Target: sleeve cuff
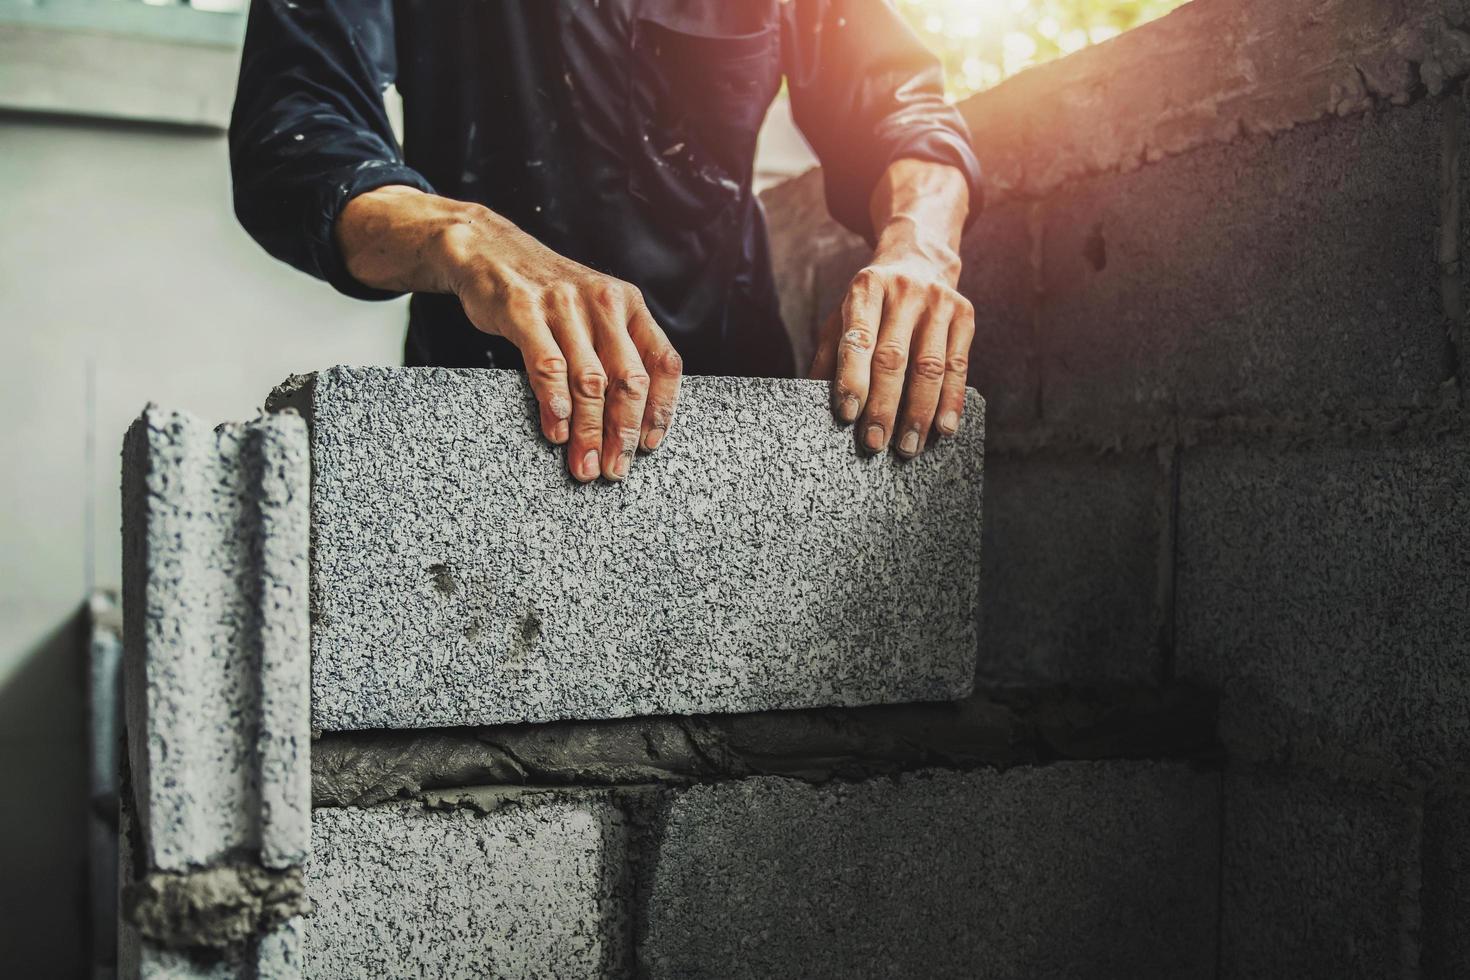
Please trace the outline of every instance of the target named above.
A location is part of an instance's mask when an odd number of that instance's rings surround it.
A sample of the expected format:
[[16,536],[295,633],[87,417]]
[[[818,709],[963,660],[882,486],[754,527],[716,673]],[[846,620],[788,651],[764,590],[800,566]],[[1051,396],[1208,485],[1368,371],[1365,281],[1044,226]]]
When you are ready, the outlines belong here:
[[368,300],[389,300],[403,295],[402,291],[385,290],[364,286],[349,273],[334,234],[335,223],[348,202],[358,195],[389,185],[407,185],[428,193],[434,193],[434,189],[422,175],[402,163],[374,160],[347,167],[325,176],[309,230],[310,254],[315,265],[314,273],[342,293],[353,298]]
[[891,164],[901,159],[915,159],[954,167],[964,175],[970,190],[969,205],[964,225],[966,231],[974,223],[983,208],[983,192],[980,165],[976,154],[966,139],[948,127],[937,127],[910,134],[890,146],[886,153],[874,158],[881,165],[858,178],[844,181],[824,165],[826,197],[829,211],[837,221],[873,245],[876,239],[870,213],[871,197],[879,179]]

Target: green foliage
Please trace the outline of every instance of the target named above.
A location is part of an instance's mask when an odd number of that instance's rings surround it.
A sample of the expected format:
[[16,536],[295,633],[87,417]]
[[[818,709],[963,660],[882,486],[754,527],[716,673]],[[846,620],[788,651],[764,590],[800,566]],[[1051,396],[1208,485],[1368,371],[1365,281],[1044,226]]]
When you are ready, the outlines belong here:
[[952,95],[959,99],[988,87],[1021,70],[1105,40],[1178,7],[1185,0],[894,0],[896,5],[927,44],[940,55],[945,65]]

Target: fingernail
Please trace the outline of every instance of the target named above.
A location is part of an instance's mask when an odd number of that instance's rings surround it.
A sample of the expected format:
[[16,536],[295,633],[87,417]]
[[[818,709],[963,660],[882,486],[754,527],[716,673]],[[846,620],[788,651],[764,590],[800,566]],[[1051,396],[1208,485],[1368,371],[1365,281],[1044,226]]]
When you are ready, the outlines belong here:
[[899,445],[899,449],[901,453],[907,456],[913,456],[917,454],[919,450],[919,436],[917,432],[911,430],[904,435],[901,440]]
[[623,450],[613,461],[611,467],[611,475],[614,480],[623,480],[628,474],[633,453],[627,450]]
[[854,421],[859,411],[859,401],[855,395],[846,395],[840,401],[838,408],[838,418],[844,423],[850,423]]
[[946,434],[952,434],[957,431],[959,420],[958,414],[952,410],[948,410],[942,413],[938,421],[938,426],[941,431]]
[[864,432],[864,445],[870,452],[877,453],[882,451],[886,442],[886,436],[884,428],[877,424],[870,424]]
[[663,427],[654,427],[649,430],[644,440],[644,447],[646,451],[653,451],[660,445],[664,438],[666,431]]
[[600,471],[599,458],[598,450],[589,450],[583,457],[580,469],[580,475],[583,479],[588,480],[595,479]]

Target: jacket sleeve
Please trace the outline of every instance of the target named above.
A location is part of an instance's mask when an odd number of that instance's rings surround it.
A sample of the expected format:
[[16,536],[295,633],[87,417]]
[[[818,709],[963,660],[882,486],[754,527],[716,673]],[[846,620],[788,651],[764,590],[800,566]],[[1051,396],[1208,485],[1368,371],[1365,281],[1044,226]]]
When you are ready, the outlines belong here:
[[353,196],[389,184],[404,184],[431,192],[429,182],[405,164],[390,125],[382,95],[396,75],[392,0],[253,0],[249,16],[229,136],[234,204],[241,225],[272,255],[326,281],[345,294],[364,299],[388,299],[398,294],[364,286],[349,275],[333,235],[335,220]]
[[872,243],[875,236],[869,211],[870,197],[879,179],[893,161],[910,158],[951,165],[964,174],[970,186],[969,224],[981,211],[980,167],[961,113],[944,101],[943,67],[886,0],[799,0],[784,5],[782,52],[794,119],[822,163],[827,204],[833,218]]

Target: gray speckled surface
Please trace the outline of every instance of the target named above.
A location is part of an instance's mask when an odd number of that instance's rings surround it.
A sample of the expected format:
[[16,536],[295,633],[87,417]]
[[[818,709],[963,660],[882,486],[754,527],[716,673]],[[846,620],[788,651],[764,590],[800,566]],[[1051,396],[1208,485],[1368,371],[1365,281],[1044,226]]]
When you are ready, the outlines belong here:
[[125,440],[123,473],[125,702],[132,781],[149,870],[183,871],[249,852],[270,868],[287,868],[303,860],[309,833],[308,463],[306,430],[300,419],[282,415],[215,429],[189,416],[149,407],[131,427]]
[[[658,453],[638,459],[625,484],[578,486],[566,475],[562,453],[538,436],[525,379],[512,372],[336,368],[319,374],[293,397],[311,418],[313,474],[313,723],[323,729],[394,728],[763,709],[959,698],[972,687],[980,546],[984,403],[973,392],[960,433],[913,463],[857,455],[850,431],[832,423],[823,383],[688,377],[674,428]],[[274,406],[293,403],[291,391],[277,391]]]
[[1214,978],[1220,778],[1185,765],[1114,761],[966,773],[920,772],[897,778],[812,786],[775,777],[701,786],[674,795],[651,824],[652,852],[643,856],[638,956],[641,977],[722,980],[769,977],[994,980],[1139,977]]
[[437,812],[413,804],[362,809],[318,809],[313,816],[313,852],[307,867],[307,888],[316,910],[305,924],[305,976],[320,980],[378,977],[472,978],[587,978],[624,975],[626,920],[618,889],[624,857],[621,816],[597,794],[578,797],[532,796],[526,804],[510,803],[485,815],[468,808]]

